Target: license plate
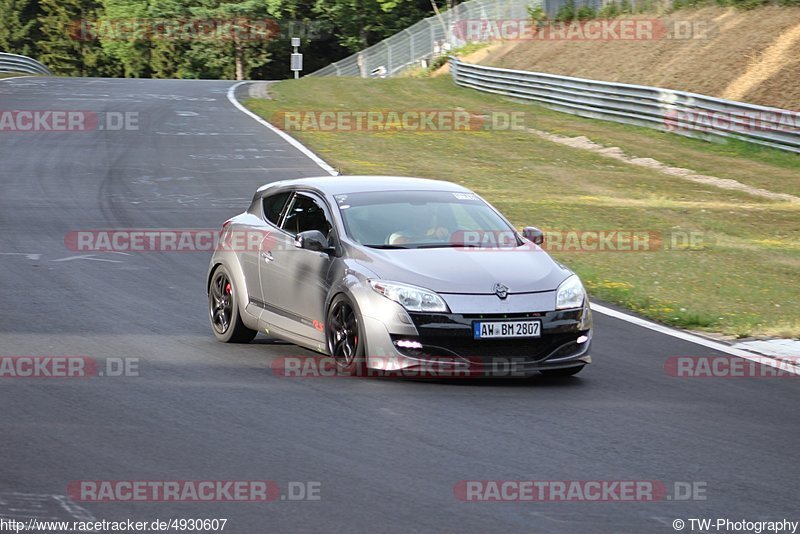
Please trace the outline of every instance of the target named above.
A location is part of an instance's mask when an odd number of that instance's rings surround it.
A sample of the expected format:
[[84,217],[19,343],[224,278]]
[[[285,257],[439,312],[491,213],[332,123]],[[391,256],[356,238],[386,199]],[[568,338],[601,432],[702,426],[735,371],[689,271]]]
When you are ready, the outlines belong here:
[[536,320],[534,321],[494,321],[486,322],[482,321],[473,323],[473,327],[474,339],[511,338],[541,337],[541,321]]

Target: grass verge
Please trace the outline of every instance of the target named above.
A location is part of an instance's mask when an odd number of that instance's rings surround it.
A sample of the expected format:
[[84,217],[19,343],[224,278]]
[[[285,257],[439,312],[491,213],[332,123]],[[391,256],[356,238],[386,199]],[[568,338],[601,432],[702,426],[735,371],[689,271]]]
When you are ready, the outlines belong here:
[[[533,225],[552,231],[590,231],[643,230],[663,236],[666,246],[640,251],[551,251],[552,255],[579,273],[593,297],[620,305],[668,325],[738,336],[800,336],[800,203],[775,200],[697,183],[609,159],[593,153],[553,143],[521,130],[437,131],[322,131],[303,128],[290,132],[345,174],[393,174],[445,179],[465,185],[487,198],[518,226]],[[800,157],[735,144],[719,145],[645,129],[577,117],[455,86],[448,77],[379,79],[309,78],[272,85],[272,100],[250,99],[245,105],[281,128],[281,112],[344,111],[466,110],[478,115],[494,112],[521,112],[526,126],[572,136],[585,135],[596,142],[621,148],[633,156],[656,158],[666,163],[777,192],[799,194]],[[685,235],[696,235],[696,246],[682,246]]]

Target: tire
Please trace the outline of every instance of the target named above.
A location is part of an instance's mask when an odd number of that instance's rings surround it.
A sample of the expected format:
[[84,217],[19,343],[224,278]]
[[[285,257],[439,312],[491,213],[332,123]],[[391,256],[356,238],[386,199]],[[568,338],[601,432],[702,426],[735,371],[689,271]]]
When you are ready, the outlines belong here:
[[550,377],[564,377],[573,376],[579,373],[585,366],[585,364],[577,366],[572,367],[557,369],[545,370],[539,371],[544,375]]
[[363,322],[358,310],[349,297],[343,294],[339,294],[333,300],[328,310],[325,323],[327,349],[329,353],[336,363],[338,371],[342,374],[364,376],[366,371],[365,344],[363,333]]
[[258,332],[245,326],[241,319],[238,300],[238,294],[232,280],[226,268],[220,264],[213,272],[209,289],[209,317],[214,334],[217,340],[226,343],[248,343],[253,340]]

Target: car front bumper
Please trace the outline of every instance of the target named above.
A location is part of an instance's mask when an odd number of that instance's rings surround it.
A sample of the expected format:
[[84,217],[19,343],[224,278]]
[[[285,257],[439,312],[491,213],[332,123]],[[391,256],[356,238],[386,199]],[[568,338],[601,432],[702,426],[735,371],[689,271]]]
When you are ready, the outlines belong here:
[[[582,366],[591,362],[590,351],[592,336],[591,313],[587,305],[580,309],[558,311],[496,314],[408,313],[408,324],[397,333],[390,333],[393,328],[373,323],[369,329],[367,366],[370,374],[416,378],[526,377],[545,370]],[[476,340],[473,336],[473,321],[506,321],[525,320],[541,320],[541,336],[534,338],[515,338]]]

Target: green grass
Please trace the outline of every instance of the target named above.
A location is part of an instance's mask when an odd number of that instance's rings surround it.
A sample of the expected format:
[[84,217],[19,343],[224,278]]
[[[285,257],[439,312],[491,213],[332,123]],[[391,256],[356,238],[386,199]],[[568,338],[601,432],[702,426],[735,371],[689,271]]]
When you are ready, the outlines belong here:
[[[393,174],[446,179],[474,189],[502,210],[517,226],[534,225],[549,230],[645,230],[658,233],[699,232],[705,243],[700,249],[666,248],[644,252],[552,252],[554,256],[580,274],[593,297],[623,306],[666,324],[739,336],[764,335],[800,336],[800,203],[780,201],[691,182],[544,140],[526,131],[369,132],[294,131],[290,132],[346,174]],[[465,110],[475,113],[524,111],[527,126],[572,136],[584,135],[604,145],[619,147],[631,155],[656,158],[662,162],[777,192],[799,195],[800,157],[738,143],[720,145],[641,128],[585,119],[455,86],[449,77],[364,80],[333,78],[286,81],[272,86],[273,100],[249,100],[246,105],[269,120],[286,111]]]
[[21,76],[23,76],[26,74],[14,73],[0,73],[0,79],[5,78]]

